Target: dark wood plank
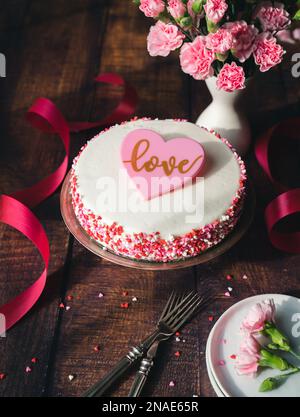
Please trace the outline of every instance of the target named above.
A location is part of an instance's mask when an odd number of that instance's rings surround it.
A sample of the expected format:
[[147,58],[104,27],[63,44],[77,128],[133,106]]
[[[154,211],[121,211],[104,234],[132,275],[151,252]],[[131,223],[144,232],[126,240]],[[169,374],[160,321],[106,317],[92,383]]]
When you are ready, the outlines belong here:
[[[7,78],[0,80],[4,87],[1,96],[1,108],[5,109],[1,114],[1,192],[9,193],[32,184],[55,169],[63,156],[63,149],[55,137],[43,135],[34,131],[25,124],[24,113],[36,97],[43,95],[53,99],[56,103],[69,118],[83,116],[88,102],[81,99],[79,92],[94,75],[94,67],[90,57],[99,46],[91,42],[89,50],[85,46],[90,40],[92,33],[100,33],[104,17],[102,13],[95,14],[95,6],[99,6],[99,1],[77,0],[71,3],[63,1],[47,2],[34,1],[30,2],[7,2],[4,14],[7,18],[2,20],[6,30],[3,41],[8,48],[7,57]],[[9,331],[6,338],[0,340],[0,368],[8,377],[0,383],[0,396],[39,396],[43,395],[51,370],[52,356],[55,349],[56,326],[59,315],[58,307],[66,276],[66,267],[69,235],[61,219],[59,208],[59,195],[57,194],[46,202],[36,211],[46,229],[51,245],[51,261],[47,287],[40,301],[19,324]],[[5,226],[1,226],[0,283],[0,298],[3,303],[33,282],[42,270],[42,264],[37,252],[28,241],[19,234]],[[29,375],[24,371],[27,364],[32,366],[32,371]],[[32,357],[38,357],[38,363],[33,366],[30,361]],[[92,97],[92,92],[88,91],[84,98]],[[11,18],[16,10],[16,20]]]
[[[116,266],[97,258],[75,243],[68,292],[76,297],[70,304],[71,309],[63,314],[58,354],[56,358],[53,384],[50,391],[51,395],[79,395],[110,368],[131,345],[144,337],[153,327],[162,307],[169,295],[172,288],[193,288],[195,284],[193,270],[177,272],[159,273],[136,271]],[[106,33],[104,38],[102,52],[99,62],[101,71],[118,71],[134,84],[139,92],[141,102],[138,111],[140,116],[187,117],[189,112],[189,93],[179,96],[177,91],[187,91],[189,81],[181,72],[175,55],[168,60],[150,58],[145,48],[147,30],[152,20],[144,19],[135,7],[124,2],[111,1]],[[181,395],[190,396],[199,390],[198,369],[194,367],[194,361],[191,352],[198,350],[197,328],[190,327],[190,334],[186,329],[186,343],[169,343],[159,362],[163,366],[157,366],[145,395]],[[94,118],[98,111],[98,103],[104,103],[104,108],[111,108],[112,99],[117,99],[120,95],[120,91],[99,87],[95,96]],[[127,395],[131,382],[128,378],[112,395]],[[192,377],[189,385],[180,376],[186,368]],[[120,305],[125,300],[131,302],[128,310],[121,309]],[[178,361],[174,354],[176,348],[182,351],[182,360]],[[71,383],[67,380],[70,373],[77,376]],[[173,389],[168,385],[170,380],[176,380],[176,385]],[[92,348],[100,344],[100,350],[97,354]],[[134,295],[138,298],[137,304],[130,301]],[[100,300],[97,295],[102,292],[106,295]],[[130,293],[125,297],[121,296],[124,290]],[[81,300],[75,299],[78,294]]]
[[[263,218],[265,205],[275,196],[273,188],[266,179],[255,159],[253,154],[249,154],[246,161],[249,175],[255,187],[257,195],[257,204],[255,220],[246,236],[232,249],[227,253],[204,266],[197,267],[197,281],[199,286],[203,285],[203,279],[218,293],[223,294],[228,291],[228,286],[234,289],[230,298],[221,296],[210,313],[215,320],[231,305],[238,301],[253,295],[264,293],[276,293],[299,294],[300,290],[298,277],[300,268],[298,256],[285,254],[274,249],[269,243]],[[290,63],[288,59],[279,67],[265,74],[257,74],[247,90],[245,100],[253,134],[253,143],[257,136],[277,121],[289,116],[290,103],[296,100],[300,90],[290,78]],[[201,389],[201,395],[208,396],[214,396],[214,390],[209,382],[204,358],[200,356]],[[199,317],[198,319],[201,341],[207,340],[213,322],[209,325]],[[233,277],[232,281],[227,281],[226,277],[230,273]],[[232,358],[219,358],[230,362]],[[198,103],[198,96],[192,99]],[[284,155],[291,160],[288,152]],[[284,79],[289,80],[291,83],[281,81]],[[245,274],[248,279],[242,279]],[[291,175],[291,167],[289,169]]]

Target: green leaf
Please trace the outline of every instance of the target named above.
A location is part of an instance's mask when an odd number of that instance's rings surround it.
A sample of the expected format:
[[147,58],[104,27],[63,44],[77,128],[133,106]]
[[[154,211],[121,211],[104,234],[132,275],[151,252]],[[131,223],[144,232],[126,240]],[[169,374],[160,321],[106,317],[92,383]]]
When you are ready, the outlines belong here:
[[179,22],[180,26],[184,27],[182,28],[187,28],[191,27],[192,23],[192,19],[189,15],[189,17],[185,17],[181,18]]
[[299,9],[294,16],[293,19],[299,21],[300,19],[300,9]]
[[192,8],[193,12],[196,14],[197,14],[201,13],[203,5],[203,1],[201,0],[197,0],[193,3]]
[[260,353],[260,357],[259,364],[262,367],[268,367],[279,370],[283,371],[295,368],[284,359],[279,356],[274,354],[270,352],[265,349],[262,349]]
[[278,382],[280,382],[275,378],[270,377],[266,379],[261,383],[261,384],[259,388],[259,392],[266,392],[271,391],[277,388],[279,384]]

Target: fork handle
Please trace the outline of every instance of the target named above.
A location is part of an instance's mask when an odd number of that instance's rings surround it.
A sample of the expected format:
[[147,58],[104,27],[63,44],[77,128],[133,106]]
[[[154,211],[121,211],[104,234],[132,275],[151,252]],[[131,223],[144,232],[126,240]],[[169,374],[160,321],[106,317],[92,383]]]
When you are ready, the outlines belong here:
[[129,392],[128,397],[139,397],[146,382],[149,373],[154,363],[152,359],[146,357],[142,360],[141,365],[139,370],[136,374],[134,381]]
[[100,396],[104,394],[111,386],[114,383],[133,365],[136,360],[140,358],[143,354],[143,350],[139,347],[133,347],[130,352],[119,361],[115,366],[104,378],[99,381],[84,393],[81,397],[89,397]]

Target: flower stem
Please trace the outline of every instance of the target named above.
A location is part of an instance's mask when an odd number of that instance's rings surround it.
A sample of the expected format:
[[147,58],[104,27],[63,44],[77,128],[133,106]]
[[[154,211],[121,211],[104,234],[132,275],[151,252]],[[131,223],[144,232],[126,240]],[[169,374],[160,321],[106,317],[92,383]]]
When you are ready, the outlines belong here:
[[291,354],[299,360],[300,360],[300,355],[299,355],[291,349],[289,351],[290,355]]

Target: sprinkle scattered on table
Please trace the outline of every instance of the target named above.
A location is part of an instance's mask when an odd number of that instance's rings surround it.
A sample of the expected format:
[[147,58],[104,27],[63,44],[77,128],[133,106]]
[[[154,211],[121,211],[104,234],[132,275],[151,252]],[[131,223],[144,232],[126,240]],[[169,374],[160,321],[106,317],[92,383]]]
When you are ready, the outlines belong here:
[[121,302],[120,307],[124,309],[128,309],[129,305],[129,303],[127,302],[123,302],[125,303],[122,303]]
[[75,376],[75,375],[70,374],[69,376],[68,374],[68,378],[70,382],[73,380],[74,380]]
[[235,354],[231,354],[233,355],[230,355],[230,358],[234,360],[236,359],[236,355]]
[[214,316],[209,316],[208,319],[211,323],[214,319]]
[[65,298],[69,301],[73,300],[73,296],[71,295],[69,295]]
[[27,373],[28,373],[32,372],[32,368],[28,366],[26,366],[25,371]]
[[181,356],[181,352],[180,351],[176,351],[174,355],[177,357],[180,357]]
[[100,351],[100,347],[101,346],[98,345],[94,346],[93,350],[96,352],[99,352]]
[[34,356],[31,360],[32,363],[37,363],[38,361],[39,360],[35,357]]
[[169,384],[170,387],[174,387],[175,385],[175,381],[170,381]]
[[6,378],[6,374],[4,373],[0,373],[0,380],[4,380]]
[[123,291],[122,294],[122,296],[128,296],[128,291]]
[[138,300],[138,298],[134,296],[132,299],[133,302],[137,302]]
[[228,281],[232,280],[233,276],[229,274],[228,275],[227,273],[226,278]]
[[104,295],[101,291],[98,295],[98,298],[103,298],[104,296]]
[[176,337],[175,340],[176,342],[180,342],[182,340],[178,337]]
[[223,294],[227,297],[230,297],[231,295],[229,291],[228,291]]
[[61,302],[59,305],[59,308],[64,309],[65,307],[64,303]]
[[66,306],[66,309],[67,311],[70,310],[71,307],[70,306]]
[[233,288],[231,287],[227,287],[228,291],[231,292],[233,291]]
[[245,273],[242,277],[242,279],[247,280],[248,278],[248,277]]
[[179,337],[180,336],[180,332],[176,332],[175,335],[175,336]]
[[226,362],[223,360],[219,360],[218,363],[219,366],[225,366]]

